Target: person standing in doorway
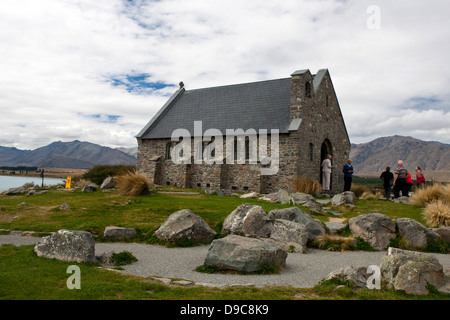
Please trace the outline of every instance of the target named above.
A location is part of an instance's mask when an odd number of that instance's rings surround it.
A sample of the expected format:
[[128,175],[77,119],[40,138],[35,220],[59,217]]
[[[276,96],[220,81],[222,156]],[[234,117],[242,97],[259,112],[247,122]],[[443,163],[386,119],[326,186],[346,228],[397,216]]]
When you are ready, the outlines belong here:
[[385,171],[381,174],[380,179],[382,179],[384,188],[385,189],[386,199],[389,200],[390,198],[391,188],[393,184],[394,176],[390,171],[390,167],[386,167]]
[[322,163],[323,181],[323,191],[328,191],[330,190],[330,186],[331,176],[332,165],[331,161],[332,157],[331,155],[328,155],[326,159],[324,159]]
[[344,164],[343,170],[344,174],[344,192],[346,191],[350,191],[352,182],[352,177],[354,170],[352,165],[352,161],[350,158],[345,166]]

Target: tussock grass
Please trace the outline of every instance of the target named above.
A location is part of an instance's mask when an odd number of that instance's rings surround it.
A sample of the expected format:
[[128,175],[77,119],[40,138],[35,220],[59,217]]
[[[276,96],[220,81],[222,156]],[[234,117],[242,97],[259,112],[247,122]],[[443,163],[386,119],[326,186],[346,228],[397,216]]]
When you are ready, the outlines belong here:
[[428,225],[431,227],[450,226],[450,204],[441,200],[436,200],[426,204],[423,214],[426,220]]
[[314,239],[313,246],[323,250],[334,251],[346,251],[354,249],[354,238],[350,237],[344,237],[340,235],[334,234],[324,234]]
[[321,186],[319,182],[308,177],[304,176],[299,176],[301,177],[295,177],[292,182],[293,190],[295,192],[299,192],[314,195],[314,193],[318,192],[321,190]]
[[352,184],[351,189],[351,191],[355,193],[355,195],[359,198],[364,194],[371,194],[372,192],[371,188],[369,186],[357,184]]
[[146,176],[137,172],[128,172],[127,174],[121,175],[117,177],[117,184],[116,188],[118,189],[121,194],[129,196],[136,196],[145,195],[149,193],[151,188],[151,184]]
[[426,206],[429,203],[438,200],[440,200],[449,204],[450,204],[450,185],[446,185],[438,183],[434,183],[436,184],[428,185],[422,188],[418,188],[410,198],[410,203],[417,206],[422,207]]

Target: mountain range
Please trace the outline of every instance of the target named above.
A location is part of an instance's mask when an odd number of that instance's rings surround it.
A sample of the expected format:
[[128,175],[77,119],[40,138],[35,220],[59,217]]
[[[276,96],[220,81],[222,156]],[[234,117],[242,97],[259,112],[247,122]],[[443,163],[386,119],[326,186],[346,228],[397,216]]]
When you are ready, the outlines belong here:
[[34,166],[42,168],[61,168],[84,169],[89,169],[96,165],[107,164],[112,165],[117,164],[132,165],[136,165],[136,157],[125,152],[123,152],[128,150],[119,150],[91,143],[76,140],[71,142],[54,142],[46,146],[33,150],[21,150],[16,148],[6,147],[0,147],[0,166]]
[[403,160],[405,168],[411,173],[413,178],[415,178],[415,167],[419,166],[422,170],[428,180],[432,179],[445,182],[450,180],[450,145],[434,141],[423,141],[412,137],[398,136],[381,137],[367,143],[356,144],[352,144],[350,154],[355,170],[355,175],[362,176],[374,176],[378,177],[387,166],[391,167],[392,171],[396,168],[398,160]]
[[[412,137],[398,136],[390,136],[378,138],[370,142],[358,144],[352,144],[350,154],[355,170],[355,175],[362,176],[379,176],[384,169],[388,166],[394,170],[399,159],[403,160],[406,168],[415,176],[414,167],[420,166],[428,180],[433,179],[440,181],[450,181],[450,145],[433,141],[423,141]],[[33,150],[24,150],[8,147],[0,147],[0,166],[34,166],[42,168],[57,168],[88,169],[100,164],[119,164],[136,165],[137,148],[111,148],[92,143],[75,140],[71,142],[54,142],[46,146]]]

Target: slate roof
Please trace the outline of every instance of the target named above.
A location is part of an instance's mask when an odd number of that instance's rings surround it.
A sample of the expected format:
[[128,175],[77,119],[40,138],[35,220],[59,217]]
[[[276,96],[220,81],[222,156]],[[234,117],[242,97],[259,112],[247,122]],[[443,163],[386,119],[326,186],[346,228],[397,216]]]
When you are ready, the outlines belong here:
[[227,129],[255,129],[258,133],[259,129],[267,129],[269,134],[271,129],[279,129],[279,133],[287,133],[289,126],[290,90],[291,78],[280,79],[191,90],[179,89],[167,102],[137,136],[137,138],[151,139],[170,138],[174,130],[180,128],[187,129],[193,137],[194,121],[202,121],[203,132],[209,128],[219,129],[224,135]]

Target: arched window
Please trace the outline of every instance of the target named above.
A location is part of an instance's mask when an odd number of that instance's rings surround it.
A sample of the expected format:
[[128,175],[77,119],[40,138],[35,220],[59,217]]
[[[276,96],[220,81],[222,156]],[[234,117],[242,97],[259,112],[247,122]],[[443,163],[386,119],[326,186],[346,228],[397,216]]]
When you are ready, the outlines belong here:
[[306,81],[305,86],[305,96],[309,98],[311,98],[311,83],[310,81]]
[[171,159],[171,153],[173,148],[173,144],[172,142],[168,142],[166,146],[166,156],[165,158],[169,160]]

